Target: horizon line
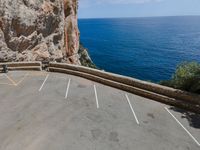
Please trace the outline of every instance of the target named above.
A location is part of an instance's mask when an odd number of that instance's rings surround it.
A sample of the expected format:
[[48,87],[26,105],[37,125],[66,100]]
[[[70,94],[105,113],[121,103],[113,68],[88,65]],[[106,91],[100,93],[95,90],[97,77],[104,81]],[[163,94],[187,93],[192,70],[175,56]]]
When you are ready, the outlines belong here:
[[126,19],[131,18],[153,18],[168,17],[200,17],[200,15],[168,15],[170,16],[167,15],[165,16],[140,16],[126,17],[95,17],[97,18],[93,17],[83,18],[77,18],[80,19],[125,19],[128,18]]

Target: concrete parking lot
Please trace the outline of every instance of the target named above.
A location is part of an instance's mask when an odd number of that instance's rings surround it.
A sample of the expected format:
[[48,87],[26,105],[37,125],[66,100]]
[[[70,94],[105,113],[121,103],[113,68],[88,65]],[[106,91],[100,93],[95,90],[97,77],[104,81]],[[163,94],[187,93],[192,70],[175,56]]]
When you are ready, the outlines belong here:
[[166,105],[150,100],[106,86],[81,78],[64,74],[34,71],[17,71],[6,74],[0,74],[0,150],[134,150],[200,150],[200,124],[199,115],[193,115],[196,119],[195,125],[191,123],[191,120],[183,117],[184,111],[178,111]]

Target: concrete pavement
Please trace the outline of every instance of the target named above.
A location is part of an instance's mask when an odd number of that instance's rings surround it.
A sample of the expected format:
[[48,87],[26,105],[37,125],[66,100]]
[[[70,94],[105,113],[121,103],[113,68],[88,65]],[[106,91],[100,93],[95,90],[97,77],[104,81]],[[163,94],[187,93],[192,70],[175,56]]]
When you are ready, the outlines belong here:
[[199,126],[193,127],[186,118],[182,118],[182,113],[172,110],[169,106],[156,102],[128,93],[84,79],[74,76],[56,73],[40,72],[17,71],[6,74],[0,74],[0,150],[78,150],[131,150],[196,150],[200,149],[200,130]]

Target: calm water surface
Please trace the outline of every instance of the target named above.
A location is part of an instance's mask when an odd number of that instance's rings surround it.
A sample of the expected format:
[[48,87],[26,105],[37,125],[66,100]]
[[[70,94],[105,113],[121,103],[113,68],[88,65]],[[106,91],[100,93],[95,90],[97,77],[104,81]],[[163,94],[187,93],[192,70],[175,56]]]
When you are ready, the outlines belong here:
[[94,62],[98,67],[107,71],[124,75],[133,77],[144,80],[150,80],[154,82],[171,78],[172,75],[177,65],[184,61],[196,61],[200,62],[200,17],[166,17],[144,18],[133,18],[111,19],[79,19],[79,26],[81,34],[81,42],[87,47]]

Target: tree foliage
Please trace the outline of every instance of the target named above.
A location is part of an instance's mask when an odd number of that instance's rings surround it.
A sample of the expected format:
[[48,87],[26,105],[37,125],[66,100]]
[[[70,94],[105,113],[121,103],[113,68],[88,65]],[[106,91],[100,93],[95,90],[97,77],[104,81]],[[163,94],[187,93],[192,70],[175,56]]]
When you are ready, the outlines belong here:
[[200,94],[200,64],[196,62],[185,62],[177,66],[177,68],[176,71],[172,77],[172,79],[167,81],[162,81],[161,84],[164,85],[179,89],[184,90],[191,92]]

